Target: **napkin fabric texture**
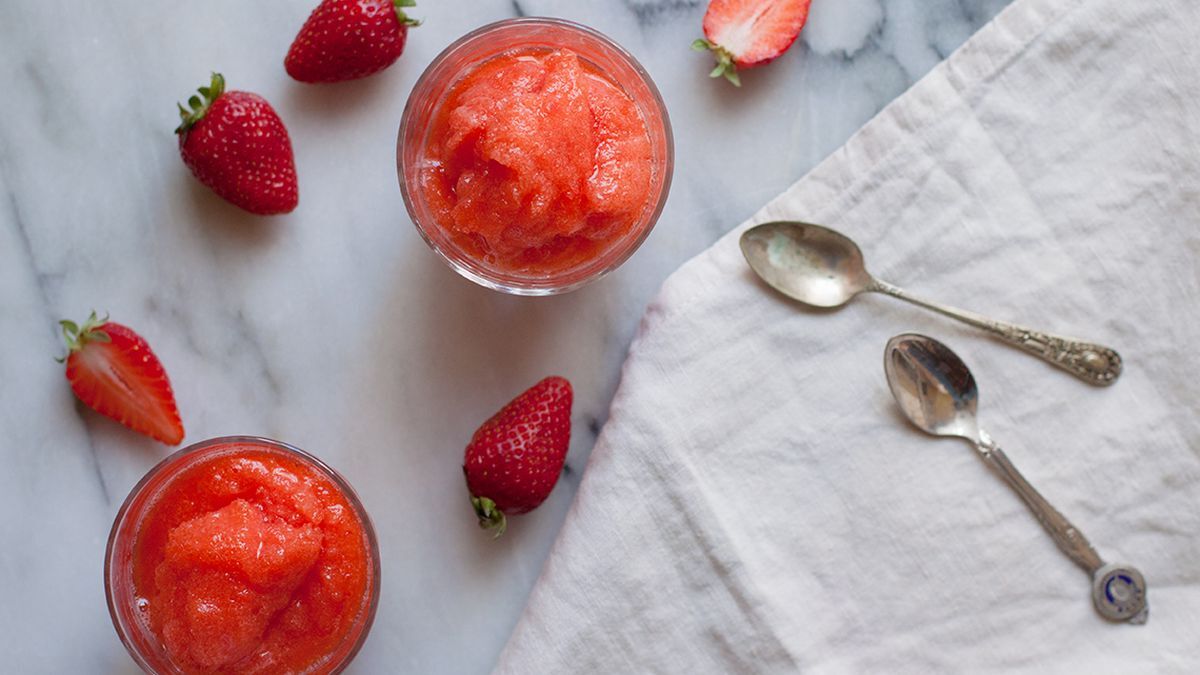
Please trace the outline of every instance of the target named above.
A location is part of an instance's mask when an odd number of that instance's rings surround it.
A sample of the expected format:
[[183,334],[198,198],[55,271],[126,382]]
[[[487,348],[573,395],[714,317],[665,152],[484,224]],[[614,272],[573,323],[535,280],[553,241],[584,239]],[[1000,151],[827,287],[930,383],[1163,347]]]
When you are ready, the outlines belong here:
[[[1019,0],[801,181],[671,277],[647,311],[571,513],[497,668],[502,673],[1048,672],[1057,673],[1200,672],[1200,36],[1200,4],[1194,0]],[[946,341],[969,364],[980,388],[980,422],[1039,490],[1084,532],[1104,559],[1139,566],[1149,583],[1150,621],[1144,626],[1108,624],[1092,610],[1089,577],[1061,553],[1014,493],[962,441],[929,437],[911,427],[892,402],[882,367],[885,341],[910,330]],[[968,327],[881,295],[866,295],[837,311],[805,311],[757,282],[741,256],[737,237],[753,222],[798,218],[835,227],[860,243],[871,272],[916,294],[1043,330],[1113,345],[1125,358],[1125,372],[1111,388],[1097,388]]]

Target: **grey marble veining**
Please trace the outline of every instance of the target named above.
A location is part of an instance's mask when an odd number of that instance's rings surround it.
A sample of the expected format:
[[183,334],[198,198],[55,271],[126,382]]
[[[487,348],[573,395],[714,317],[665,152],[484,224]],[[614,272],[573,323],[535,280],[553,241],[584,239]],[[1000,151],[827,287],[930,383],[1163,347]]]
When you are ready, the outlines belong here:
[[[274,436],[319,454],[352,480],[376,522],[383,556],[383,594],[375,628],[351,672],[485,673],[508,636],[571,500],[619,377],[620,363],[645,303],[668,274],[808,170],[1003,7],[1007,0],[817,0],[800,42],[772,66],[744,73],[741,91],[707,78],[708,58],[687,48],[700,31],[702,0],[500,0],[424,3],[412,12],[423,20],[400,61],[381,76],[318,88],[291,82],[282,69],[282,57],[313,2],[223,0],[187,5],[126,0],[71,5],[13,0],[0,4],[0,80],[9,101],[0,124],[0,394],[0,584],[0,651],[11,673],[132,672],[134,668],[109,625],[101,579],[102,553],[112,518],[133,483],[170,450],[139,437],[77,405],[62,375],[56,319],[105,310],[147,336],[171,375],[190,441],[234,433]],[[579,292],[549,299],[505,298],[461,280],[428,251],[406,217],[394,171],[395,135],[405,98],[423,67],[454,38],[484,23],[515,15],[552,15],[584,22],[610,35],[641,59],[661,89],[673,120],[677,158],[671,197],[656,231],[622,270]],[[177,157],[175,104],[205,81],[211,69],[225,73],[231,87],[256,91],[269,99],[290,129],[298,164],[301,206],[289,216],[262,220],[227,205],[193,180]],[[567,375],[577,389],[569,467],[549,501],[535,513],[514,520],[507,536],[494,542],[474,526],[460,474],[461,450],[476,425],[516,392],[549,372]]]

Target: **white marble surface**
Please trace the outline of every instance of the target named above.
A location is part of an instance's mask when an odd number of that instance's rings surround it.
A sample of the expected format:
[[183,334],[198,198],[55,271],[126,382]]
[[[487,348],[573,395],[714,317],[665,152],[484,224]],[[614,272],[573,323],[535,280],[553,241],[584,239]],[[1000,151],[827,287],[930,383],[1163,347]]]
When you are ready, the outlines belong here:
[[[276,437],[317,453],[350,478],[376,522],[383,558],[383,595],[373,632],[351,673],[486,673],[506,640],[571,500],[619,375],[620,362],[645,303],[666,275],[794,181],[1003,7],[1007,0],[817,0],[801,42],[775,65],[745,74],[741,91],[707,79],[706,57],[688,50],[705,8],[703,0],[547,0],[427,2],[413,14],[425,19],[401,60],[381,76],[322,88],[295,84],[283,73],[282,56],[313,3],[281,0],[151,3],[126,0],[71,4],[9,0],[0,5],[0,82],[8,102],[0,126],[0,520],[0,671],[18,673],[134,672],[109,623],[101,579],[102,553],[112,518],[133,483],[168,451],[77,405],[53,358],[61,353],[55,322],[97,308],[145,334],[169,370],[190,441],[234,433]],[[594,26],[631,49],[662,89],[674,124],[677,154],[673,191],[661,221],[642,249],[618,272],[578,293],[547,299],[505,298],[458,278],[426,249],[404,212],[394,172],[395,133],[407,93],[424,66],[450,41],[474,27],[515,14],[562,16]],[[177,157],[174,106],[216,69],[233,87],[255,91],[271,100],[293,135],[300,183],[300,206],[292,215],[262,220],[227,205],[193,180]],[[476,425],[516,392],[548,372],[566,375],[577,388],[569,471],[541,510],[513,521],[508,536],[493,542],[473,523],[460,473],[461,450]]]

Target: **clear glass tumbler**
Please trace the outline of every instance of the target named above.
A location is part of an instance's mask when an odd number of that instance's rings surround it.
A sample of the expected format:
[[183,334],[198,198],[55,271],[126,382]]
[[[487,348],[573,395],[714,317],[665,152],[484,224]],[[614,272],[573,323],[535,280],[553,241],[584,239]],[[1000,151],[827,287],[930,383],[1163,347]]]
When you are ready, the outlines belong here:
[[[659,93],[646,71],[628,52],[598,31],[569,21],[547,18],[521,18],[501,21],[479,28],[451,44],[435,59],[418,80],[408,100],[400,126],[397,150],[398,177],[409,216],[426,242],[459,274],[485,287],[515,295],[549,295],[571,291],[597,279],[619,266],[641,245],[657,221],[667,199],[673,167],[673,141],[667,111]],[[433,119],[453,85],[469,71],[488,60],[512,50],[568,49],[578,54],[586,66],[599,72],[632,99],[649,133],[652,163],[649,195],[632,227],[591,259],[567,269],[543,275],[513,272],[488,263],[458,246],[426,202],[419,178]]]
[[170,660],[160,641],[150,628],[143,601],[137,597],[133,575],[133,559],[136,542],[144,519],[159,497],[175,478],[191,467],[226,454],[235,454],[248,448],[258,452],[276,453],[311,470],[329,480],[353,508],[363,528],[368,555],[369,579],[355,620],[335,649],[307,672],[338,673],[345,669],[364,643],[373,621],[380,592],[380,565],[378,544],[370,519],[354,491],[344,478],[316,457],[290,445],[269,439],[243,436],[231,436],[211,439],[191,445],[170,455],[149,471],[131,491],[117,514],[107,544],[104,573],[107,602],[113,624],[121,640],[137,664],[148,673],[161,674],[182,672]]

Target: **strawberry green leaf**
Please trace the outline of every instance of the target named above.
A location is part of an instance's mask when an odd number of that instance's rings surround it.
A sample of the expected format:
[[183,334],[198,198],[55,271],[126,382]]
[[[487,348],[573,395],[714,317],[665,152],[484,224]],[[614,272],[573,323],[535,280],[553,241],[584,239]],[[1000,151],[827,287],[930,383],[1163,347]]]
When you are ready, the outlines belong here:
[[692,44],[693,49],[699,51],[711,51],[716,61],[716,65],[708,75],[712,78],[723,77],[735,86],[741,87],[740,78],[737,72],[737,68],[732,54],[728,50],[705,39],[696,39]]
[[397,17],[401,24],[413,27],[421,25],[421,21],[410,17],[404,12],[402,8],[407,7],[416,7],[416,0],[393,0],[393,2]]
[[178,134],[184,134],[204,117],[210,107],[225,92],[225,83],[223,75],[213,72],[209,86],[198,88],[199,96],[195,95],[190,96],[187,101],[190,110],[182,105],[178,106],[181,119],[181,123],[174,131]]
[[[81,350],[88,342],[101,342],[106,343],[111,342],[111,337],[104,331],[98,328],[108,322],[107,314],[102,318],[98,318],[96,312],[92,311],[87,319],[81,326],[75,322],[68,320],[60,320],[59,322],[64,340],[68,349],[68,354]],[[66,357],[55,358],[61,363]]]
[[494,530],[493,538],[499,538],[506,530],[506,518],[491,499],[484,497],[472,497],[471,502],[477,516],[480,528]]

